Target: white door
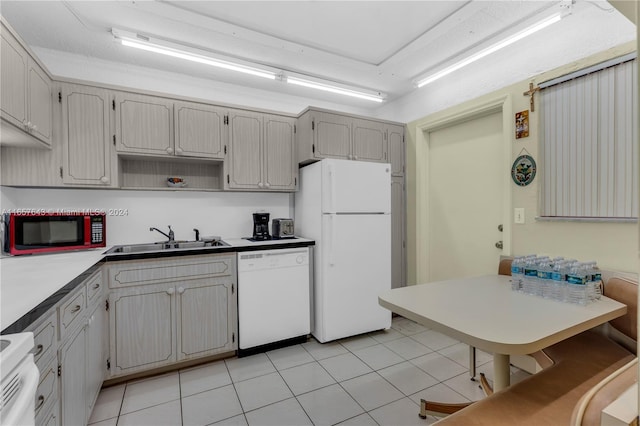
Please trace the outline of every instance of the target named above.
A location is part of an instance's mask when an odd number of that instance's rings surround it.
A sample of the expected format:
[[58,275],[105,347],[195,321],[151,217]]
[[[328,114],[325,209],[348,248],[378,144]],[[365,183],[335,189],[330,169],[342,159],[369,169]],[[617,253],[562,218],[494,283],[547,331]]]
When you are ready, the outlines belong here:
[[498,229],[503,219],[503,189],[505,172],[503,159],[502,112],[492,114],[460,123],[429,133],[428,213],[429,217],[428,233],[429,255],[429,280],[434,281],[452,278],[496,273],[501,251],[494,245],[504,237]]
[[391,289],[390,215],[386,214],[373,215],[323,215],[322,238],[322,265],[315,266],[321,269],[321,282],[315,282],[316,289],[314,302],[316,311],[314,337],[323,342],[390,327],[391,323],[391,312],[378,305],[378,294]]
[[390,187],[390,164],[386,164],[343,160],[322,160],[322,191],[323,213],[350,212],[360,212],[364,213],[375,212],[389,213],[391,200]]

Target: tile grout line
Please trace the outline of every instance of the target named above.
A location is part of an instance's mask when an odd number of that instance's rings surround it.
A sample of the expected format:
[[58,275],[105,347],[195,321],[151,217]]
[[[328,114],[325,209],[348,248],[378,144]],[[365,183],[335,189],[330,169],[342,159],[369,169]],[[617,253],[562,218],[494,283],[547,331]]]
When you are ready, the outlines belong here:
[[231,381],[231,385],[232,385],[240,406],[242,413],[246,423],[248,424],[248,420],[246,416],[244,408],[241,401],[232,376],[228,366],[226,360],[223,360],[226,369],[228,374]]

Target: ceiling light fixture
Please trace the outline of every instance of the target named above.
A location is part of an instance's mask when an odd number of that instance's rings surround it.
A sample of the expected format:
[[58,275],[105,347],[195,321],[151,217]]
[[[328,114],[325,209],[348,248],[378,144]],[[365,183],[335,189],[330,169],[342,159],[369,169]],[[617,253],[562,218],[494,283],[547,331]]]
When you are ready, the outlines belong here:
[[290,84],[296,85],[339,94],[367,100],[382,103],[385,97],[381,94],[372,94],[365,92],[350,89],[318,82],[291,76],[286,76],[286,82]]
[[561,13],[557,13],[536,23],[517,33],[499,42],[470,56],[420,80],[416,83],[418,88],[422,87],[439,79],[463,67],[489,55],[520,40],[561,20],[563,16]]
[[346,87],[309,79],[285,75],[284,71],[277,69],[271,69],[255,67],[250,65],[204,55],[188,50],[190,48],[163,40],[158,40],[135,33],[112,28],[112,33],[116,41],[120,42],[122,45],[177,58],[256,76],[273,80],[279,80],[287,83],[306,87],[376,102],[383,102],[385,96],[376,91],[370,93]]
[[278,74],[272,71],[253,67],[229,61],[214,58],[159,44],[147,37],[125,32],[120,30],[112,29],[112,34],[122,45],[177,58],[243,73],[259,77],[275,80]]

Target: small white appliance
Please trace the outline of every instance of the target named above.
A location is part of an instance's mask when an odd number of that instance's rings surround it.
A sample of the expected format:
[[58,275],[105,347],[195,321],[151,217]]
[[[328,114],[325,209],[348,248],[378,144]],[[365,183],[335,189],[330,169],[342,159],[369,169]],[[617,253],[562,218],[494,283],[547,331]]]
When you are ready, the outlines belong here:
[[39,373],[34,361],[34,356],[30,353],[34,346],[33,332],[27,332],[0,336],[0,392],[1,396],[0,405],[0,424],[7,425],[33,426],[35,422],[35,396],[39,378]]
[[249,349],[297,338],[306,339],[310,331],[310,247],[300,248],[278,249],[242,252],[238,253],[238,300],[239,354],[247,354]]
[[391,184],[389,164],[341,160],[325,159],[300,169],[300,187],[295,196],[295,221],[297,234],[315,240],[314,259],[314,309],[312,333],[318,341],[325,342],[376,330],[385,329],[391,327],[391,312],[378,305],[378,295],[391,287]]

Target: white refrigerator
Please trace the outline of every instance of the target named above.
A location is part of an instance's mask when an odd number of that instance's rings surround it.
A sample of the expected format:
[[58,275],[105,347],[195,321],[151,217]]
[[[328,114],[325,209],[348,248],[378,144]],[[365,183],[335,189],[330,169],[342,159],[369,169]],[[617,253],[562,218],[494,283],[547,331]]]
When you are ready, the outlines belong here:
[[387,329],[391,326],[391,312],[378,305],[378,295],[391,288],[391,185],[389,164],[326,159],[300,169],[300,187],[295,196],[295,222],[296,234],[315,240],[314,257],[314,287],[313,296],[312,333],[318,341],[325,342],[376,330]]

